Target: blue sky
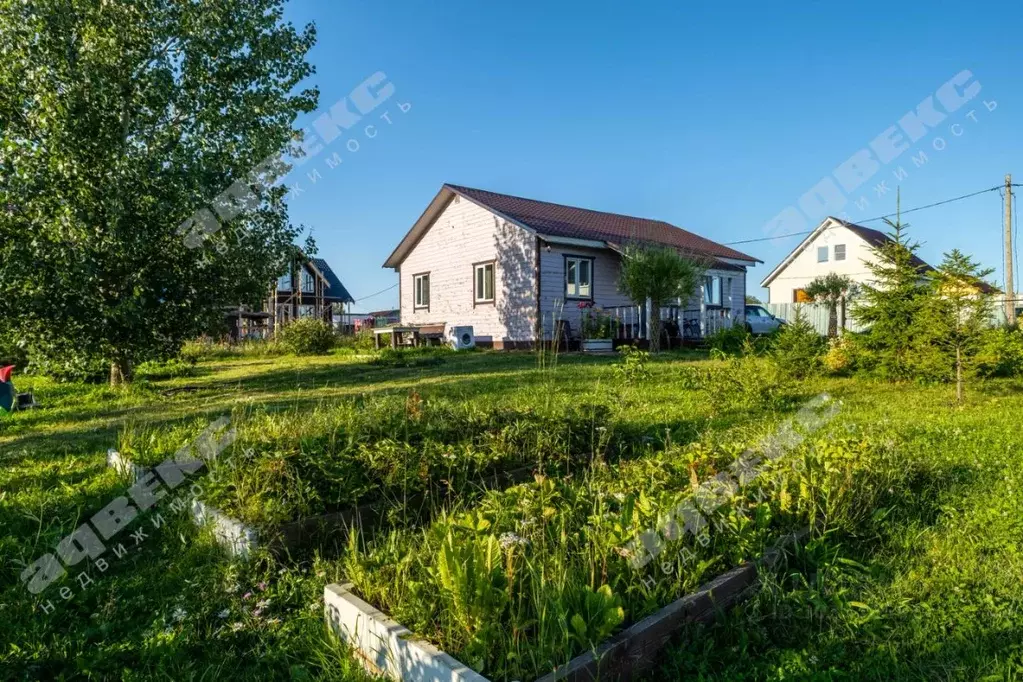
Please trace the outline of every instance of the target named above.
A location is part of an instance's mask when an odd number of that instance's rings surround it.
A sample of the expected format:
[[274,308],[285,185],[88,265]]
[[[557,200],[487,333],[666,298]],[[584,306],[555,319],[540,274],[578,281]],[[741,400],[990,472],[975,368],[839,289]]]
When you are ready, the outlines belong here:
[[[321,109],[327,109],[371,74],[382,70],[396,92],[364,121],[376,117],[376,136],[370,139],[356,126],[291,175],[298,188],[290,200],[292,219],[312,229],[321,252],[359,302],[356,311],[395,306],[397,289],[368,298],[398,281],[381,264],[445,181],[600,210],[665,220],[720,242],[762,238],[770,221],[962,70],[970,70],[981,91],[853,192],[843,210],[855,221],[894,211],[896,183],[901,185],[903,208],[919,206],[1001,184],[1007,171],[1023,183],[1023,92],[1022,3],[984,7],[956,2],[625,3],[597,2],[434,3],[420,2],[363,3],[293,0],[288,15],[297,24],[315,21],[320,39],[308,57],[318,70],[310,80],[321,88]],[[943,252],[958,246],[998,272],[991,278],[1001,284],[1002,200],[995,192],[907,216],[924,259],[937,264]],[[794,237],[737,246],[766,263],[749,273],[749,293],[760,294],[759,282],[800,240]],[[879,197],[872,188],[884,179],[892,191]],[[923,149],[929,160],[918,168],[910,159]],[[326,162],[335,151],[343,162],[332,169]],[[901,165],[907,172],[898,183],[893,175]],[[803,217],[811,225],[827,212]]]

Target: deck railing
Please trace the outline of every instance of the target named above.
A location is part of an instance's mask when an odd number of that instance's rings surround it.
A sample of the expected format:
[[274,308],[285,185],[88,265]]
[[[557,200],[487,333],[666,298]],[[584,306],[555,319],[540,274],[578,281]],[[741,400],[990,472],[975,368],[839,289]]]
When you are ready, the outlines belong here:
[[[722,308],[698,309],[685,309],[677,305],[667,305],[660,309],[661,326],[670,338],[679,338],[683,340],[698,340],[730,327],[738,321],[744,322],[741,316],[734,315],[731,310]],[[645,306],[630,305],[608,307],[603,309],[604,314],[609,315],[613,322],[611,326],[614,338],[626,340],[647,339],[647,310]]]

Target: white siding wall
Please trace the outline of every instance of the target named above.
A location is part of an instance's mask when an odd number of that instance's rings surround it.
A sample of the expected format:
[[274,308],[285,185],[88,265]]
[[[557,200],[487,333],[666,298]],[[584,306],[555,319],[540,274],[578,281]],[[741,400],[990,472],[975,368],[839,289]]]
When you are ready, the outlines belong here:
[[[843,226],[832,222],[830,227],[819,234],[781,271],[768,287],[770,303],[793,303],[794,290],[804,288],[815,278],[832,272],[850,277],[855,282],[861,283],[869,280],[869,274],[863,261],[873,261],[869,245],[857,235]],[[842,244],[846,245],[846,258],[842,261],[834,261],[834,246]],[[818,247],[828,247],[828,262],[818,263]]]
[[[477,340],[486,342],[531,341],[534,335],[536,306],[534,273],[536,260],[535,237],[527,231],[499,218],[489,211],[464,198],[450,202],[401,265],[399,273],[401,285],[401,324],[423,325],[445,323],[447,327],[472,324]],[[473,305],[473,263],[495,260],[495,304]],[[430,272],[430,310],[415,310],[413,275]]]

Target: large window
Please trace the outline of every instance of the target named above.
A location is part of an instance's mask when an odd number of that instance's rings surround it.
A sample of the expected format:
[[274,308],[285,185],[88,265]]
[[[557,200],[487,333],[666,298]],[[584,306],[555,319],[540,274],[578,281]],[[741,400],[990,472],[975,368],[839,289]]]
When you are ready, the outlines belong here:
[[818,249],[817,261],[822,263],[828,261],[829,251],[827,246],[819,246]]
[[414,309],[420,309],[429,308],[430,302],[430,277],[429,273],[422,273],[413,276],[414,292]]
[[315,293],[315,279],[313,274],[309,271],[305,269],[302,269],[301,274],[301,291],[304,293]]
[[566,298],[571,299],[592,299],[593,260],[589,258],[565,256]]
[[478,304],[485,303],[492,303],[495,299],[495,281],[494,270],[495,266],[494,262],[474,264],[474,303]]
[[706,275],[704,279],[704,304],[708,306],[720,306],[722,303],[722,279],[718,276]]
[[838,244],[834,246],[834,261],[841,261],[845,260],[846,256],[846,245],[842,244]]
[[292,277],[291,273],[288,273],[279,277],[277,287],[278,291],[285,291],[290,292],[292,289]]

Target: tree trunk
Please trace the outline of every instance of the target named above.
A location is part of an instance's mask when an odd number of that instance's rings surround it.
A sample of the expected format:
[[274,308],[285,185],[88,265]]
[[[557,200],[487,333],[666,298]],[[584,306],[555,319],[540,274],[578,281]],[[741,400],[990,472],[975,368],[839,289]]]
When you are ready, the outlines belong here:
[[843,296],[840,301],[841,308],[840,313],[839,327],[838,331],[841,336],[845,336],[846,320],[846,300],[844,296]]
[[838,318],[837,303],[831,303],[829,306],[829,312],[828,335],[829,338],[834,338],[837,336]]
[[131,362],[126,359],[116,359],[111,363],[110,372],[110,387],[116,387],[122,385],[131,383],[133,376],[133,370]]
[[659,352],[660,348],[661,323],[660,318],[660,303],[651,300],[649,308],[650,312],[648,323],[650,332],[650,351],[655,353]]
[[963,384],[962,365],[961,350],[958,346],[956,349],[956,395],[958,404],[962,404],[963,400]]

